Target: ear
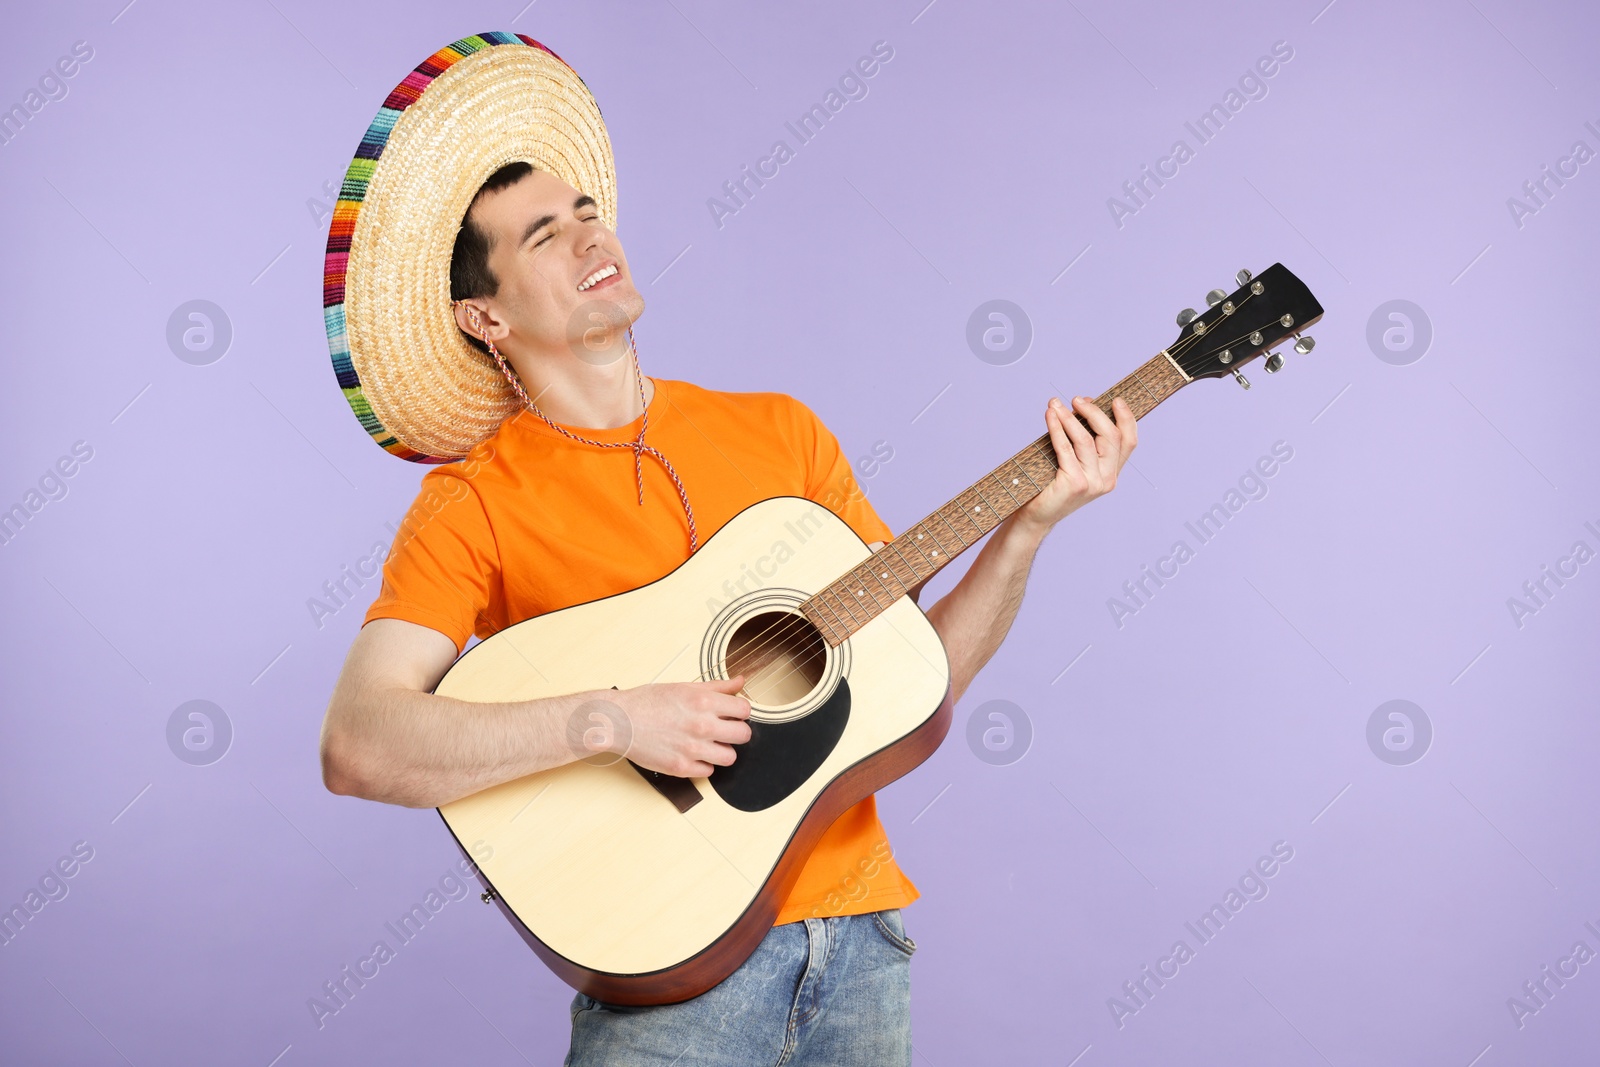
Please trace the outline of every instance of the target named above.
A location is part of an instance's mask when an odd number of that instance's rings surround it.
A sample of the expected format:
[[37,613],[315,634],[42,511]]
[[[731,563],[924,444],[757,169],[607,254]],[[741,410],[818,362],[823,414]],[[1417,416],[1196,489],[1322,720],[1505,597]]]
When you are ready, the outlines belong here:
[[[455,304],[452,309],[456,323],[466,333],[481,340],[484,332],[487,332],[490,340],[499,343],[509,334],[509,326],[496,312],[492,305],[481,300],[474,299]],[[473,311],[476,311],[477,325],[473,321]]]

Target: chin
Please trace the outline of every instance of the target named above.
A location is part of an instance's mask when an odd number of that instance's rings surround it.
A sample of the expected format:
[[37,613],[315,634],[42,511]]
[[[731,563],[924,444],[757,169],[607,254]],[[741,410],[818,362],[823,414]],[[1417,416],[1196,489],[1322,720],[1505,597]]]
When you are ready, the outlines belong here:
[[641,317],[645,307],[644,297],[629,283],[624,290],[621,286],[614,292],[601,294],[601,298],[614,307],[616,318],[612,319],[608,313],[608,320],[613,322],[625,320],[626,324],[630,325]]
[[642,315],[644,304],[643,297],[630,287],[625,292],[598,294],[580,302],[573,312],[569,324],[567,344],[577,356],[587,362],[609,363],[617,357],[614,349],[604,352],[611,347],[593,332],[598,329],[619,333],[629,327]]

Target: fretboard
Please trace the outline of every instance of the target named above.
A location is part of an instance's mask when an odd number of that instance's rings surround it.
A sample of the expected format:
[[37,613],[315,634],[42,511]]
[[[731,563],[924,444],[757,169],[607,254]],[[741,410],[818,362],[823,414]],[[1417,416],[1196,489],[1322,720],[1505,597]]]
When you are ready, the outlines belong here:
[[[898,536],[865,561],[805,601],[800,608],[832,647],[837,645],[948,564],[1044,489],[1057,474],[1055,451],[1047,433],[1011,457],[940,508]],[[1096,399],[1098,406],[1110,415],[1112,399],[1120,395],[1139,419],[1189,381],[1166,354],[1161,352]]]

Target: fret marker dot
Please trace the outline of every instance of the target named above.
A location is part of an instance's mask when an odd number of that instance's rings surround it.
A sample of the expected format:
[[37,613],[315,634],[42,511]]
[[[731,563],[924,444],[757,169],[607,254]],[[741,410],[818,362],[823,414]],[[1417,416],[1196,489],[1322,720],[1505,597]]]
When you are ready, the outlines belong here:
[[858,590],[858,594],[857,592],[858,597],[864,596],[864,590]]
[[883,578],[887,578],[889,576],[887,572],[885,572],[881,574],[882,579]]
[[973,509],[974,511],[975,512],[981,512],[982,510],[982,506],[980,505],[981,506],[977,506]]
[[1017,485],[1019,484],[1019,480],[1015,478],[1013,478],[1012,483],[1013,485]]

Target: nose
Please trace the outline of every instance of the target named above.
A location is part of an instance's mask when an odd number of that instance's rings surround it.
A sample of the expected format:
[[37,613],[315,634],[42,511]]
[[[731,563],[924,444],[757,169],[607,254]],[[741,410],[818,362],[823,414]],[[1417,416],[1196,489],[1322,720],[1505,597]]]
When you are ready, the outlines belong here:
[[579,254],[587,253],[602,243],[607,232],[597,219],[596,221],[582,224],[577,230],[576,249]]

